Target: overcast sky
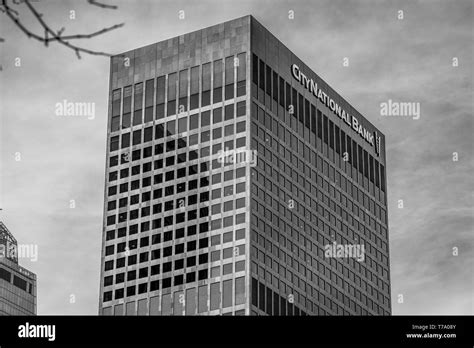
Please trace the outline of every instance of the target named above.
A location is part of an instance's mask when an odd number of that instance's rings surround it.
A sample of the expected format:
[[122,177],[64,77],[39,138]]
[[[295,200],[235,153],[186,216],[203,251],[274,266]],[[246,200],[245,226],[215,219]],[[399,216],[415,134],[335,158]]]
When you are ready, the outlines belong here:
[[[90,40],[77,42],[89,48],[116,54],[249,14],[253,15],[288,47],[386,135],[392,299],[394,314],[473,314],[473,126],[472,87],[473,1],[305,1],[107,1],[119,6],[118,10],[106,10],[88,5],[86,1],[44,1],[34,3],[54,29],[66,28],[65,34],[92,32],[123,21],[126,27]],[[20,263],[38,275],[38,314],[97,314],[98,302],[105,161],[109,58],[84,55],[80,61],[70,49],[52,44],[49,48],[27,37],[1,13],[1,36],[7,41],[1,45],[1,164],[0,217],[21,244],[37,244],[39,249],[38,261],[21,259]],[[389,101],[421,103],[420,119],[380,116],[380,104]],[[95,118],[55,116],[55,105],[64,101],[95,103]],[[20,14],[24,25],[37,29],[34,19],[21,9]],[[185,20],[178,19],[179,10],[184,10]],[[349,67],[343,67],[343,57],[349,58]],[[287,18],[290,10],[294,10],[294,20]],[[71,10],[75,10],[75,20],[69,19]],[[21,58],[21,66],[15,66],[15,58]],[[453,152],[458,152],[459,160],[453,161]],[[70,200],[75,200],[76,208],[70,209]],[[453,67],[453,57],[458,59],[459,66]],[[403,303],[397,303],[399,294],[403,294]],[[398,208],[398,200],[403,200],[403,209]],[[452,255],[457,246],[458,256]]]

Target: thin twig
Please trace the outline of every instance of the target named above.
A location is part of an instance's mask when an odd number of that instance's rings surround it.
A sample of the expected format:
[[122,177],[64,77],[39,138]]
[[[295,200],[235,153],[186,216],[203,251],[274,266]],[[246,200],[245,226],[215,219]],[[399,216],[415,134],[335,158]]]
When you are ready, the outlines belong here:
[[97,2],[98,1],[92,0],[88,0],[88,2],[92,5],[94,5],[102,8],[109,9],[117,9],[118,7],[114,5],[109,5]]
[[[2,0],[2,4],[0,6],[0,10],[8,16],[15,24],[18,28],[26,34],[28,38],[32,38],[43,43],[48,46],[49,42],[57,42],[73,50],[78,58],[81,58],[80,52],[93,55],[112,56],[112,54],[103,52],[95,51],[74,45],[69,42],[70,40],[81,39],[88,39],[122,27],[124,23],[117,24],[110,27],[107,27],[89,34],[81,34],[62,36],[65,29],[63,26],[59,31],[55,31],[49,27],[43,19],[43,14],[37,11],[35,7],[31,4],[29,0],[22,0],[44,30],[44,36],[35,33],[23,25],[20,20],[18,11],[9,6],[7,0]],[[104,8],[111,9],[116,9],[118,6],[107,5],[99,3],[93,0],[87,0],[90,4]],[[13,4],[18,4],[19,0],[13,0]]]

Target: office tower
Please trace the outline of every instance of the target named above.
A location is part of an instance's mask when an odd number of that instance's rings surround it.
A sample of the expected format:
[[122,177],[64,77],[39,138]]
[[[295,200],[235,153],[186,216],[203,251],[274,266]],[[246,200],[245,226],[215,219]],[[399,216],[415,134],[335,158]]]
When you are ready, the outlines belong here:
[[99,315],[390,315],[390,294],[384,136],[369,122],[250,15],[111,57],[104,218]]
[[19,248],[16,240],[1,220],[0,223],[0,315],[36,315],[36,275],[18,264],[18,254]]

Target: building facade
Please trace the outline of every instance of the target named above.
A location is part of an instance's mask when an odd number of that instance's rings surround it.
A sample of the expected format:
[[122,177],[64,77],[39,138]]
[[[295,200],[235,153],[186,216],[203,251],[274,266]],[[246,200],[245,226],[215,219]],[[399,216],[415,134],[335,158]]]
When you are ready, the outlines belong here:
[[4,224],[0,221],[0,315],[36,315],[36,275],[18,264],[18,245],[16,240]]
[[247,16],[115,56],[111,60],[103,238],[99,314],[111,315],[390,315],[390,294],[384,136],[252,17]]

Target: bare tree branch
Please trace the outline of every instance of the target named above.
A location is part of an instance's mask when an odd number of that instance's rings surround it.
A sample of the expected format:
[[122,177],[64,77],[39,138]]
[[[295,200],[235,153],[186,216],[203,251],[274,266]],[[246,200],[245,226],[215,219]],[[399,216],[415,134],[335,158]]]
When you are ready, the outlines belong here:
[[109,9],[117,9],[118,7],[114,5],[109,5],[100,3],[94,0],[88,0],[88,2],[92,5],[94,5],[102,8]]
[[[79,39],[89,39],[124,26],[124,23],[117,24],[110,27],[107,27],[89,34],[81,34],[62,36],[65,29],[63,26],[60,30],[54,31],[43,19],[43,14],[37,11],[35,7],[31,4],[29,0],[12,0],[14,4],[19,4],[23,2],[44,30],[44,35],[38,34],[28,29],[20,20],[19,13],[8,4],[8,0],[2,0],[2,4],[0,6],[0,11],[6,14],[14,23],[18,28],[26,34],[28,38],[32,38],[43,43],[48,46],[50,42],[57,42],[73,50],[78,58],[81,58],[80,52],[93,55],[112,56],[112,54],[92,50],[72,44],[68,41]],[[111,9],[116,9],[118,6],[107,5],[99,3],[93,0],[87,0],[91,4],[102,8]]]
[[1,11],[5,13],[9,12],[14,15],[17,16],[19,16],[19,13],[14,9],[7,6],[6,1],[7,0],[2,0],[2,5],[0,7]]

